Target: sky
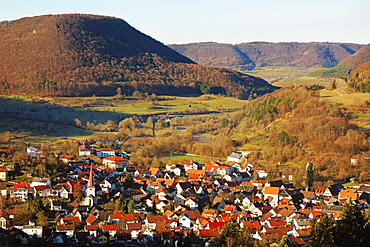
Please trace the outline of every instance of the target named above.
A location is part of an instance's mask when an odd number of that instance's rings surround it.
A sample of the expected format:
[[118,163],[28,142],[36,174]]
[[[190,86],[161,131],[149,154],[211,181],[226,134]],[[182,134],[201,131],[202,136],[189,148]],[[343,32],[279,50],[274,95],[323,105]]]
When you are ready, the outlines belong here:
[[370,5],[370,0],[181,0],[58,0],[0,0],[0,21],[9,20],[14,20],[27,17],[50,14],[82,13],[119,17],[138,30],[165,44],[182,44],[200,42],[213,42],[235,44],[258,41],[275,42],[333,42],[366,44],[370,43],[370,19],[369,15]]

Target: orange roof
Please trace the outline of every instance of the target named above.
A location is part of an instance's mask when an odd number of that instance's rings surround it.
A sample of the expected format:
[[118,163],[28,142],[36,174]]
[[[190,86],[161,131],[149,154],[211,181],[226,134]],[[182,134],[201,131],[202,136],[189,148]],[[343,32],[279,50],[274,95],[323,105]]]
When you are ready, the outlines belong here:
[[349,198],[353,200],[356,200],[358,196],[357,191],[357,189],[356,189],[346,188],[348,189],[343,189],[338,195],[338,199],[347,199]]
[[13,185],[13,189],[10,190],[28,190],[28,183],[17,183]]
[[279,193],[279,188],[277,187],[264,187],[264,194],[267,195],[265,194],[272,195],[278,195]]
[[186,171],[186,174],[193,174],[202,175],[204,176],[206,171],[204,170],[189,169]]
[[216,228],[217,229],[204,229],[199,231],[199,237],[203,238],[207,238],[216,237],[220,235],[220,230]]
[[97,225],[84,225],[84,230],[87,231],[93,231],[97,230]]
[[65,217],[61,219],[65,224],[69,224],[78,223],[76,224],[82,223],[79,217]]
[[56,230],[60,231],[73,230],[74,230],[74,225],[72,224],[60,224],[56,226]]
[[122,158],[118,156],[112,156],[108,157],[102,159],[104,160],[113,161],[117,162],[120,161],[126,161],[129,159]]
[[259,222],[260,221],[245,221],[243,222],[246,227],[249,228],[260,228],[261,226]]
[[113,224],[109,225],[102,225],[102,230],[105,231],[115,231],[119,230],[119,228],[118,224]]
[[86,223],[91,224],[99,218],[93,215],[90,215],[90,216],[86,218]]

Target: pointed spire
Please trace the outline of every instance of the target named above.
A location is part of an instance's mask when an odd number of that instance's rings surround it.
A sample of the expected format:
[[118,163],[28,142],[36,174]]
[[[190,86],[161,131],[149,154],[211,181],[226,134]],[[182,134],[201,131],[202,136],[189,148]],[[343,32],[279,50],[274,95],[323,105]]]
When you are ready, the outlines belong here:
[[89,179],[87,188],[94,188],[93,181],[93,176],[92,172],[93,170],[92,165],[91,163],[90,170]]

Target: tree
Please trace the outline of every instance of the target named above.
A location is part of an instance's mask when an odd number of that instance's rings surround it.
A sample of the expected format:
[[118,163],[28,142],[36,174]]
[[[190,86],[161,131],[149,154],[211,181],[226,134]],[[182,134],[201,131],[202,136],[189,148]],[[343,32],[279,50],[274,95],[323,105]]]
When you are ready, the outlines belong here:
[[81,182],[82,181],[78,181],[75,185],[73,189],[73,195],[76,201],[79,202],[82,200],[83,196],[83,186]]
[[44,211],[38,211],[40,212],[36,213],[37,220],[37,224],[41,226],[45,226],[45,228],[48,224],[48,217],[46,216],[46,212]]
[[133,213],[135,211],[136,207],[135,202],[134,204],[134,200],[130,200],[128,204],[127,205],[127,213]]
[[312,230],[310,235],[309,246],[314,247],[334,247],[334,231],[335,233],[334,226],[334,220],[330,217],[326,215],[324,215],[320,221],[318,221],[314,218],[311,223]]
[[28,207],[31,212],[35,214],[36,214],[41,211],[45,211],[46,209],[42,200],[39,194],[37,192],[36,195],[33,197],[29,197],[28,203]]
[[237,224],[231,221],[228,221],[224,226],[222,229],[220,236],[220,242],[226,246],[230,247],[235,245],[238,238],[240,230],[239,224]]
[[370,246],[370,228],[364,213],[361,210],[355,203],[354,205],[350,199],[346,204],[340,216],[340,220],[337,221],[334,243],[338,246],[351,246],[355,247]]
[[314,180],[314,174],[313,165],[310,163],[309,162],[306,166],[306,179],[307,191],[308,191],[312,188]]
[[124,96],[122,94],[122,90],[119,86],[116,91],[116,96],[115,94],[114,98],[119,99],[124,99]]
[[229,119],[227,118],[223,118],[221,124],[222,127],[224,128],[228,126],[229,124]]
[[277,135],[277,139],[279,143],[284,143],[282,144],[286,145],[290,143],[290,138],[287,132],[283,131],[281,132]]
[[82,127],[82,124],[81,119],[80,121],[77,117],[74,121],[76,126],[78,127]]
[[293,243],[288,236],[284,236],[281,240],[278,246],[279,247],[294,247],[294,244]]
[[116,123],[113,121],[112,120],[108,120],[106,123],[106,126],[109,131],[115,130],[117,127]]
[[119,210],[123,210],[121,211],[126,212],[126,200],[124,196],[122,195],[121,194],[118,202],[116,205],[116,209]]

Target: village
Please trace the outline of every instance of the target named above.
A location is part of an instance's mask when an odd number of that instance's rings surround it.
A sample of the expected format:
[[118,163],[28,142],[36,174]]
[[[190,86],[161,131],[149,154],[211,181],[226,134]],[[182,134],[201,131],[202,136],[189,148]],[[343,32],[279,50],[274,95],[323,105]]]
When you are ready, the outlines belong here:
[[[47,227],[31,220],[25,225],[14,225],[15,210],[2,207],[0,214],[0,242],[5,246],[29,245],[41,240],[52,246],[215,246],[222,231],[229,225],[237,226],[240,231],[245,232],[245,242],[243,246],[252,246],[257,242],[268,244],[279,242],[284,236],[288,236],[295,246],[307,246],[310,234],[312,219],[319,219],[326,215],[338,220],[346,202],[350,201],[364,208],[369,208],[370,192],[370,182],[360,183],[354,180],[344,184],[335,184],[328,186],[320,186],[311,191],[298,189],[290,182],[291,178],[287,174],[284,180],[269,181],[270,170],[249,164],[247,157],[248,152],[234,152],[223,162],[208,161],[203,163],[189,160],[181,164],[167,163],[164,168],[130,164],[130,155],[123,151],[86,145],[80,145],[78,157],[63,153],[58,155],[59,160],[68,168],[68,178],[62,182],[51,179],[47,176],[30,178],[30,182],[13,182],[11,186],[2,186],[0,192],[3,200],[12,199],[21,204],[27,202],[31,199],[40,198],[56,218],[49,220]],[[14,167],[4,164],[0,168],[0,179],[5,184]],[[42,158],[42,150],[29,146],[25,151],[29,157]],[[103,161],[99,164],[93,160],[97,156]]]

